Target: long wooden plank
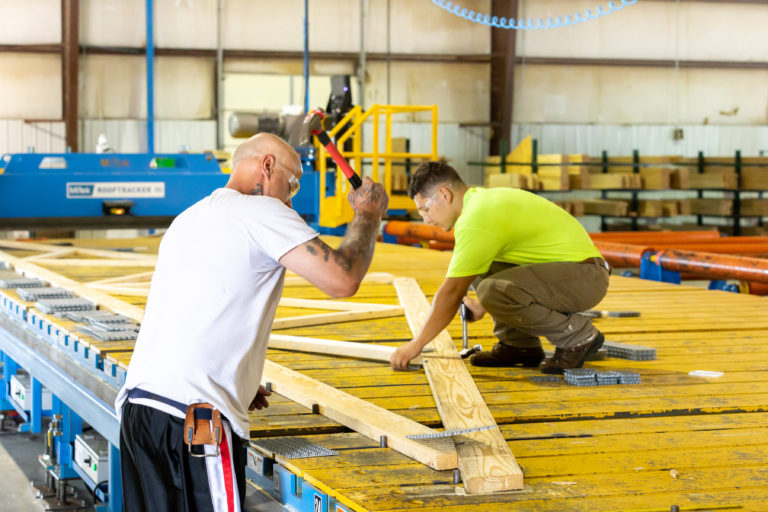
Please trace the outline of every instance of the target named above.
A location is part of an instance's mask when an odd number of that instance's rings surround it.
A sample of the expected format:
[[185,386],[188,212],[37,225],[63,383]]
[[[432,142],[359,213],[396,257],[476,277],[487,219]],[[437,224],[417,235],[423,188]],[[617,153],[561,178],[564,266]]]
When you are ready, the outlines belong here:
[[78,282],[32,263],[11,255],[0,250],[0,259],[9,263],[17,270],[46,281],[55,286],[66,288],[79,296],[93,301],[111,310],[116,313],[121,314],[137,322],[141,322],[144,314],[143,309],[110,296],[103,292],[88,287]]
[[403,315],[403,308],[398,306],[390,306],[388,307],[375,310],[361,311],[346,311],[281,318],[275,319],[272,326],[273,330],[332,323],[394,317]]
[[[435,352],[422,354],[424,366],[444,427],[449,428],[468,428],[495,425],[495,421],[466,366],[447,331],[443,330],[430,344]],[[499,429],[495,428],[470,434],[457,439],[457,449],[463,482],[468,493],[486,493],[523,488],[523,473]],[[408,323],[414,334],[419,332],[430,311],[430,306],[423,292],[415,279],[398,277],[393,281],[400,301],[403,305]]]
[[156,259],[149,258],[137,259],[100,259],[96,258],[92,259],[62,258],[63,259],[51,258],[42,258],[37,260],[37,263],[50,266],[90,267],[154,267],[156,264]]
[[270,383],[274,391],[298,403],[310,408],[316,406],[319,413],[378,442],[382,436],[387,436],[387,446],[436,470],[453,469],[457,467],[457,455],[451,441],[445,438],[422,441],[412,440],[404,437],[409,434],[422,434],[435,433],[432,429],[341,391],[266,359],[262,379],[262,384]]
[[[385,362],[389,362],[390,358],[396,347],[353,342],[295,336],[272,334],[269,341],[269,348],[342,356]],[[420,356],[411,361],[411,364],[422,364]]]
[[394,306],[387,304],[361,303],[315,299],[308,299],[281,297],[279,306],[340,311],[366,311],[391,309]]
[[83,283],[89,286],[104,284],[130,283],[135,284],[146,284],[148,285],[155,271],[150,271],[148,272],[143,272],[135,274],[132,274],[93,281]]

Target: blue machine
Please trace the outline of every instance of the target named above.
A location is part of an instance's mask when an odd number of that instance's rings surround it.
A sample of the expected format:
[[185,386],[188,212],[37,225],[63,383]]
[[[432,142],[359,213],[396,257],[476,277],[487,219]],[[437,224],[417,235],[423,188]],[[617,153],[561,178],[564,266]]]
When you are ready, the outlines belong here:
[[24,228],[44,226],[155,227],[169,224],[172,218],[217,188],[224,186],[228,179],[212,154],[87,154],[83,153],[43,154],[5,154],[0,163],[0,228]]

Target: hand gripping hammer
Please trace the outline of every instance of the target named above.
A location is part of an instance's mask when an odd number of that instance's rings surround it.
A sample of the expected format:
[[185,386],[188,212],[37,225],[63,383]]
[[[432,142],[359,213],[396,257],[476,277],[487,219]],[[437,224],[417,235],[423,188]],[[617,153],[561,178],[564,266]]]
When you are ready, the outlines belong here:
[[316,136],[325,149],[330,155],[339,168],[347,178],[354,189],[359,188],[362,184],[362,180],[355,172],[340,153],[335,145],[323,128],[322,121],[326,114],[322,109],[316,109],[306,115],[303,122],[302,129],[302,145],[309,144],[312,135]]

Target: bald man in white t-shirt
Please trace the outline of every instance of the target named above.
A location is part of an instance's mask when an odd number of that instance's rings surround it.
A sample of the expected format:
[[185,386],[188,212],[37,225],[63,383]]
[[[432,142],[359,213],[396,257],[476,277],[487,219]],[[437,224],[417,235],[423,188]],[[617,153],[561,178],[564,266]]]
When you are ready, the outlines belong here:
[[[234,154],[230,182],[181,213],[170,226],[161,243],[145,314],[126,378],[116,402],[116,410],[122,415],[120,446],[125,509],[132,512],[148,510],[241,510],[244,493],[245,446],[249,438],[248,409],[267,407],[268,392],[259,385],[273,319],[282,291],[286,267],[334,298],[354,295],[370,265],[381,219],[387,210],[388,198],[382,186],[365,177],[362,186],[348,195],[355,214],[338,249],[329,248],[291,207],[291,199],[298,190],[302,171],[300,158],[290,146],[274,135],[258,134],[241,145]],[[223,419],[220,442],[189,447],[185,443],[184,421],[188,406],[201,403],[208,404],[197,417],[205,421],[218,411]]]

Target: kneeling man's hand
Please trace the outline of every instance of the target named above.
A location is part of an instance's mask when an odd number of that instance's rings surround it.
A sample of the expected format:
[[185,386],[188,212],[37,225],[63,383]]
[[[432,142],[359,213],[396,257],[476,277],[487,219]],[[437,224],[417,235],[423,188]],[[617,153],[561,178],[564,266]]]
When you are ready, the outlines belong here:
[[392,355],[390,359],[391,367],[396,370],[407,370],[411,360],[417,357],[421,352],[421,348],[412,341],[400,346]]

